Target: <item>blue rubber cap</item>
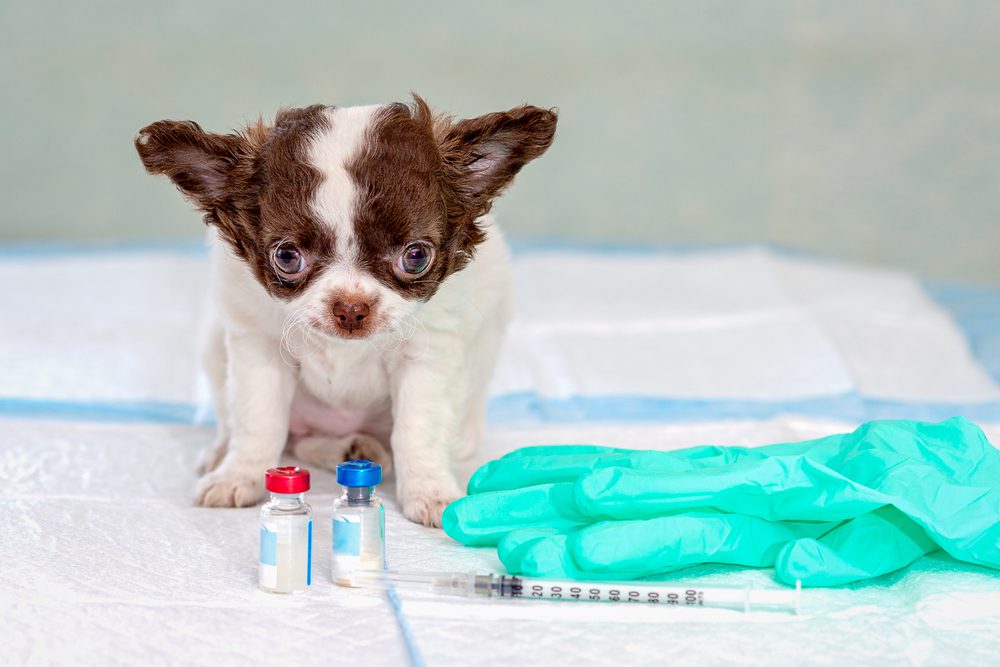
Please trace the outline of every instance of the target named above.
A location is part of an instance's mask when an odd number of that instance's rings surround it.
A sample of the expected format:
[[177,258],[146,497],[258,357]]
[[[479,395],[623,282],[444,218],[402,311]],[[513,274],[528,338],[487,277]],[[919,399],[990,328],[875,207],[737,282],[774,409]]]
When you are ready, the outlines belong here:
[[381,465],[368,460],[354,460],[337,464],[337,484],[348,487],[374,487],[382,482],[382,469]]

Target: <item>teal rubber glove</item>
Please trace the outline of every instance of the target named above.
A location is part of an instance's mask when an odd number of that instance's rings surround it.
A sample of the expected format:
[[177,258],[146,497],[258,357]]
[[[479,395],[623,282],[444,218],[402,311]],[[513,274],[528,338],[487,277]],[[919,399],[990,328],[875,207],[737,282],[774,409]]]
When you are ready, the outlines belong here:
[[702,562],[775,567],[778,579],[790,583],[801,579],[804,585],[836,585],[891,572],[940,547],[960,560],[1000,568],[1000,454],[975,425],[959,417],[937,424],[906,421],[869,422],[850,434],[757,448],[699,447],[671,452],[636,451],[586,446],[528,447],[480,467],[469,483],[469,496],[453,503],[444,514],[444,529],[455,539],[469,545],[497,545],[500,559],[511,572],[537,576],[639,578]]

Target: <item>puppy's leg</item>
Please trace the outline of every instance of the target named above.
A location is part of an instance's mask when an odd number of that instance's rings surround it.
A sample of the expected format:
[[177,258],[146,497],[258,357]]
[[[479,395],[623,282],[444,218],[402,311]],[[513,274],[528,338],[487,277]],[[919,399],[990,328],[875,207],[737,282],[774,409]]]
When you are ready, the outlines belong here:
[[364,433],[358,433],[343,437],[317,435],[303,437],[296,440],[292,447],[293,455],[306,463],[334,471],[338,464],[349,460],[366,459],[381,465],[386,476],[392,471],[392,458],[386,447],[374,436]]
[[454,456],[456,460],[463,461],[470,459],[475,452],[485,429],[487,398],[485,389],[477,393],[469,402],[466,409],[466,413],[462,421],[461,436],[456,445]]
[[202,342],[202,367],[208,379],[213,409],[217,424],[216,440],[202,452],[198,467],[198,473],[202,475],[215,469],[221,462],[227,451],[229,438],[225,385],[227,369],[227,360],[224,329],[217,319],[209,324]]
[[227,331],[225,339],[228,364],[226,387],[229,438],[227,451],[219,466],[199,480],[196,504],[204,506],[247,506],[257,503],[263,495],[263,472],[277,464],[288,438],[289,416],[295,383],[294,370],[280,359],[278,340],[255,333]]
[[[460,413],[465,405],[461,366],[449,368],[442,364],[435,368],[425,362],[412,362],[408,367],[401,368],[393,379],[393,405],[394,419],[391,442],[397,473],[397,497],[404,515],[411,520],[429,526],[440,527],[442,512],[449,503],[463,495],[455,478],[451,465],[457,441],[461,437],[462,421]],[[428,355],[439,361],[449,358],[442,354]]]

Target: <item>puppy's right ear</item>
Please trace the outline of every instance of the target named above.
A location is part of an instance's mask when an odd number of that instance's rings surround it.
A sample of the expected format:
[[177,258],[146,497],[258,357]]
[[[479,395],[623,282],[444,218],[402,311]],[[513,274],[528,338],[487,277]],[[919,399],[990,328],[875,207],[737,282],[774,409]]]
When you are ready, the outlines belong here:
[[207,133],[194,121],[162,120],[143,128],[135,138],[135,147],[146,169],[153,174],[166,174],[184,195],[192,201],[196,207],[207,213],[232,206],[247,193],[246,188],[252,174],[254,162],[254,148],[247,136],[236,134],[219,134]]

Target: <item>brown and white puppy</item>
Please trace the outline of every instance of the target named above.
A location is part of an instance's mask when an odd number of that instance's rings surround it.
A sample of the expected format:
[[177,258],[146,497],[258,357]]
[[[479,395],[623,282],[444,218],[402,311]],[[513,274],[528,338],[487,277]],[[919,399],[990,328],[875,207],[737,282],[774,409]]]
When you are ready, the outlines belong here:
[[487,216],[492,202],[525,164],[543,153],[553,140],[557,118],[552,111],[526,106],[460,121],[434,115],[418,96],[413,103],[341,108],[320,105],[280,111],[272,126],[258,122],[235,134],[212,134],[190,121],[160,121],[141,130],[134,144],[148,172],[167,175],[204,215],[212,230],[212,270],[215,313],[205,347],[204,364],[213,389],[219,436],[204,458],[196,503],[206,506],[247,506],[261,499],[263,470],[276,464],[286,445],[302,460],[329,468],[348,458],[365,457],[396,466],[397,498],[406,517],[428,525],[439,525],[443,507],[462,494],[451,470],[452,457],[468,452],[481,436],[488,386],[509,312],[508,252],[500,235]]

